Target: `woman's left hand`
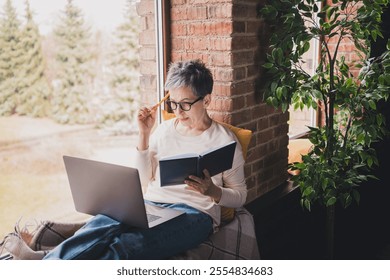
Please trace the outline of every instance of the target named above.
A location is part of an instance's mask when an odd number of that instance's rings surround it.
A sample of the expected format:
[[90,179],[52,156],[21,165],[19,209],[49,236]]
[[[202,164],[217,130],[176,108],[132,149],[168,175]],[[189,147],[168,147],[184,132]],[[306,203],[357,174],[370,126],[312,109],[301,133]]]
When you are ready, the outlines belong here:
[[214,184],[208,171],[207,169],[203,170],[204,178],[200,178],[196,176],[191,175],[189,178],[191,180],[185,180],[185,182],[188,186],[188,189],[194,190],[211,197],[214,201],[218,203],[220,200],[222,193],[221,189]]

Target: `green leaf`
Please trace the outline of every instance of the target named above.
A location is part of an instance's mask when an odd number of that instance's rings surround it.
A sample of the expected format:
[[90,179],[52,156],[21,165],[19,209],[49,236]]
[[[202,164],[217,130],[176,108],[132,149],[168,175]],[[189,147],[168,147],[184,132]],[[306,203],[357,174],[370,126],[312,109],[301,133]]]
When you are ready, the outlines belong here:
[[377,107],[376,106],[375,102],[372,100],[370,100],[369,103],[370,108],[373,108],[371,109],[376,110]]
[[306,53],[310,48],[310,42],[305,42],[304,46],[303,47],[303,52]]
[[335,197],[332,197],[328,199],[326,203],[326,207],[327,207],[331,206],[335,204],[337,200]]
[[311,211],[311,204],[309,200],[305,199],[304,200],[304,204],[305,208],[309,211]]
[[356,190],[352,190],[352,196],[357,203],[358,205],[360,202],[360,193]]
[[307,197],[311,195],[314,191],[311,187],[307,187],[303,193],[303,195]]
[[371,168],[373,164],[373,160],[372,157],[368,157],[367,159],[367,163],[370,168]]
[[287,111],[288,107],[288,103],[285,103],[285,102],[281,104],[282,108],[282,111],[283,113]]

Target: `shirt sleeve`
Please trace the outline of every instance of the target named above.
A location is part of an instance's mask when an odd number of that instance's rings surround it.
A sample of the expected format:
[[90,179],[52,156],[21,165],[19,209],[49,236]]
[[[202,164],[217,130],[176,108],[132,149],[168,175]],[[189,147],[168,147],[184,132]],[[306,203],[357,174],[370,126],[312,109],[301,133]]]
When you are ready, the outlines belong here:
[[146,189],[150,181],[154,179],[156,171],[157,165],[153,160],[156,154],[158,134],[159,134],[159,129],[157,128],[150,137],[149,145],[148,149],[143,151],[139,151],[136,147],[136,157],[135,162],[139,172],[141,183],[143,190],[147,190]]
[[140,177],[141,184],[144,190],[146,188],[149,182],[153,177],[153,171],[151,158],[150,153],[150,149],[144,150],[145,151],[140,151],[136,148],[135,147],[136,151],[135,156],[136,154],[136,165],[138,169]]

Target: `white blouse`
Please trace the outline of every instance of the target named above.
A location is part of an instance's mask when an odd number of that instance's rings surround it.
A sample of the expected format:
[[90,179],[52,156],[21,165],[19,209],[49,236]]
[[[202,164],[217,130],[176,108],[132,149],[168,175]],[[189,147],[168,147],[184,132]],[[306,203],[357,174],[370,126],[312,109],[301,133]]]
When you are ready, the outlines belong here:
[[[211,216],[214,222],[215,229],[220,223],[220,206],[235,208],[243,205],[246,201],[247,191],[244,172],[244,160],[241,147],[234,133],[220,124],[213,121],[211,126],[201,134],[196,136],[184,136],[178,133],[175,128],[175,119],[171,119],[161,123],[152,134],[150,139],[149,148],[143,151],[138,151],[136,161],[144,191],[144,195],[145,199],[156,202],[169,203],[184,203],[199,210]],[[219,203],[217,203],[210,197],[186,188],[186,184],[160,187],[159,159],[164,157],[187,153],[201,153],[215,147],[231,142],[233,139],[237,142],[232,168],[212,177],[214,184],[222,189],[222,195]]]

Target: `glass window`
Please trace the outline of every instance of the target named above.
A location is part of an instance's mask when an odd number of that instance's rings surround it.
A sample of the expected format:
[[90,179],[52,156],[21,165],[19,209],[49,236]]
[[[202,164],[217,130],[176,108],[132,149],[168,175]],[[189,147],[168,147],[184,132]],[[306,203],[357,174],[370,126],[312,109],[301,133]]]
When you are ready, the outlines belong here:
[[[296,109],[292,106],[290,106],[289,111],[290,115],[289,122],[289,134],[288,132],[290,138],[295,137],[300,137],[298,136],[304,134],[310,130],[306,127],[311,126],[316,127],[316,111],[311,108]],[[317,67],[318,57],[318,48],[319,48],[317,39],[312,39],[311,44],[309,51],[305,53],[303,59],[305,63],[302,66],[304,70],[308,73],[312,75],[314,74]]]
[[63,154],[131,166],[133,165],[131,153],[136,144],[137,130],[134,116],[140,101],[138,42],[141,21],[136,11],[137,0],[100,1],[90,0],[58,1],[29,1],[12,1],[0,0],[0,193],[0,240],[11,231],[17,222],[34,224],[41,220],[75,221],[87,217],[75,212],[62,158]]

